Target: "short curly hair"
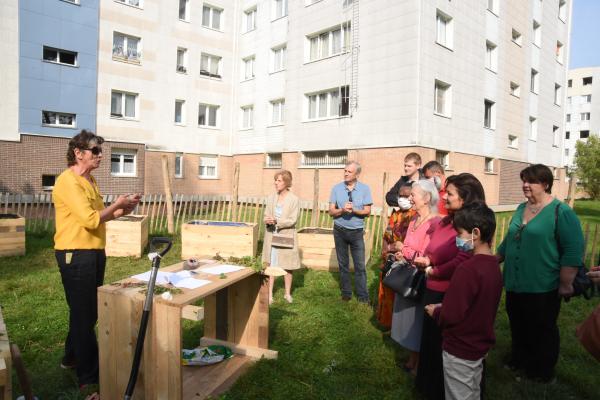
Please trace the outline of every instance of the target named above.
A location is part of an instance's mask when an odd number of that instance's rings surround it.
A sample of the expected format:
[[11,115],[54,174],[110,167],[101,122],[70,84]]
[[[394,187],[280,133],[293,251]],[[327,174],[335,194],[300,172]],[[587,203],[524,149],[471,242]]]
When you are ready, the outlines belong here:
[[86,130],[82,130],[79,134],[75,135],[69,142],[67,153],[67,162],[68,166],[76,165],[77,161],[75,155],[75,149],[85,150],[89,148],[92,143],[96,145],[100,145],[104,143],[104,137],[98,136],[93,132]]
[[292,185],[292,175],[290,171],[282,169],[282,170],[277,171],[274,175],[274,180],[276,180],[280,175],[286,186],[286,188],[290,188]]

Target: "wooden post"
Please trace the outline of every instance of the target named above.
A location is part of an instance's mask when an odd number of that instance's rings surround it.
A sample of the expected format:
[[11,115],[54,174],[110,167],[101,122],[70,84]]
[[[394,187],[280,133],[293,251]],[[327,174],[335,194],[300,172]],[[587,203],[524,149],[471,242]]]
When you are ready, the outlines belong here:
[[240,166],[239,162],[235,162],[234,165],[233,186],[232,190],[231,209],[231,221],[236,221],[238,217],[237,215],[238,211],[237,205],[238,201],[239,189],[239,182]]
[[574,172],[570,172],[569,175],[570,178],[568,192],[568,203],[569,207],[573,208],[576,194],[576,176]]
[[174,224],[173,201],[172,197],[171,188],[170,174],[167,155],[161,155],[162,165],[163,181],[166,199],[165,198],[167,209],[167,229],[170,235],[175,233]]
[[316,227],[318,226],[319,216],[319,170],[318,168],[314,170],[314,182],[313,187],[314,191],[313,196],[313,200],[311,220],[311,226]]

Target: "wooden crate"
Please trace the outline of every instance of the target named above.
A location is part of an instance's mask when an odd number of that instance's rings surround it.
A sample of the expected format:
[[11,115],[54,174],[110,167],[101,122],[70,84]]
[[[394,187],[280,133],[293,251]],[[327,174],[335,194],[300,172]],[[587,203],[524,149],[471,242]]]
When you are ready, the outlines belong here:
[[9,341],[6,326],[3,319],[1,307],[0,310],[0,399],[8,400],[12,399],[12,393],[11,384],[12,376],[11,374],[12,360]]
[[233,257],[256,256],[259,230],[258,224],[254,223],[240,223],[221,221],[203,221],[197,220],[183,224],[181,229],[182,247],[182,259],[211,256],[218,254],[224,257],[235,256]]
[[[335,249],[335,245],[333,235],[333,229],[329,228],[321,228],[307,227],[299,230],[297,234],[300,257],[302,265],[310,269],[337,272],[339,268]],[[367,264],[370,258],[371,246],[367,229],[364,233],[365,247],[365,264]],[[350,254],[350,267],[353,271],[354,263]]]
[[10,256],[25,255],[25,218],[15,214],[0,214],[0,256]]
[[138,258],[142,256],[148,243],[148,217],[144,215],[130,215],[106,222],[106,252],[107,256],[122,257],[133,256]]

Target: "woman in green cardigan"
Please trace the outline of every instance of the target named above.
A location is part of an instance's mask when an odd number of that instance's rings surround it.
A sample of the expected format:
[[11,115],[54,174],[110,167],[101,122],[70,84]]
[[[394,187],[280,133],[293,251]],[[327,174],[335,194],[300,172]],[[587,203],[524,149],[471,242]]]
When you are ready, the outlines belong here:
[[522,369],[528,378],[543,382],[551,382],[554,378],[554,368],[558,359],[560,341],[557,320],[560,308],[561,298],[569,298],[573,293],[572,282],[583,259],[584,241],[583,234],[579,220],[572,209],[551,195],[551,191],[554,178],[550,169],[541,163],[527,167],[521,171],[522,189],[527,201],[519,205],[511,220],[507,234],[498,248],[499,261],[504,261],[503,275],[506,292],[506,308],[510,323],[512,343],[512,353],[507,365],[512,369]]

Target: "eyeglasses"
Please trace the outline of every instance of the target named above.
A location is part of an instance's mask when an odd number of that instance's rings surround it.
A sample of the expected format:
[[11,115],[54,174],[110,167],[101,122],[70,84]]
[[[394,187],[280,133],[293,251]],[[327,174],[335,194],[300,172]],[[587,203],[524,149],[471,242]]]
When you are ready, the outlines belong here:
[[102,153],[102,147],[98,146],[94,146],[94,147],[84,149],[84,151],[87,150],[91,151],[92,154],[97,156],[98,155]]
[[349,202],[353,202],[352,195],[352,191],[348,191],[348,200]]

